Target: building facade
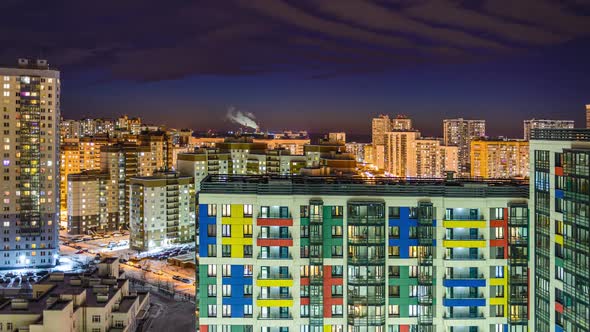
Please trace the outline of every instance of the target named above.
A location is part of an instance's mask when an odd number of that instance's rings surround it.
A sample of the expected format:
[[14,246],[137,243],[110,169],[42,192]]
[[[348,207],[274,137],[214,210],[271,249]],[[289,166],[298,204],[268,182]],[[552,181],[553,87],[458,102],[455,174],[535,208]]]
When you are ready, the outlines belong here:
[[108,189],[110,183],[108,173],[101,173],[98,171],[85,171],[81,173],[68,175],[67,188],[67,230],[72,235],[100,233],[115,230],[118,222],[118,209],[116,200],[109,199],[107,187]]
[[442,145],[442,141],[438,139],[421,138],[415,141],[415,148],[411,151],[415,156],[416,162],[411,164],[415,165],[415,170],[412,170],[411,176],[422,178],[444,178],[447,172],[458,173],[458,148],[454,146],[446,146]]
[[574,128],[574,120],[558,120],[536,119],[532,119],[530,120],[524,120],[523,122],[524,136],[524,140],[530,140],[530,134],[532,129],[570,129]]
[[468,120],[461,118],[456,119],[447,119],[443,120],[443,125],[444,145],[449,146],[458,146],[459,174],[463,176],[468,176],[470,173],[470,144],[472,140],[484,137],[486,136],[485,125],[485,120]]
[[1,211],[4,242],[1,251],[0,268],[21,268],[35,266],[54,266],[58,259],[59,201],[59,159],[60,71],[50,69],[45,60],[31,61],[19,58],[18,65],[12,68],[0,68],[1,95],[0,110],[3,116],[3,128],[0,132],[0,139],[2,146],[2,180],[0,184],[2,194]]
[[590,214],[589,178],[590,170],[590,130],[582,129],[552,129],[548,130],[533,130],[530,143],[530,166],[531,170],[530,203],[532,232],[533,256],[531,267],[531,288],[535,291],[534,298],[531,302],[531,330],[539,332],[558,331],[578,332],[590,330],[589,286],[590,248],[588,239]]
[[199,199],[199,295],[198,318],[201,331],[266,331],[273,332],[368,331],[451,331],[455,332],[494,331],[528,331],[528,185],[507,181],[462,183],[451,181],[398,182],[382,178],[375,182],[334,178],[263,178],[209,177],[203,181]]
[[153,175],[156,169],[153,167],[150,146],[140,146],[133,144],[122,144],[120,143],[109,146],[103,146],[101,149],[101,172],[106,173],[110,184],[107,188],[107,199],[115,204],[117,208],[115,230],[129,227],[129,183],[131,177],[140,176],[149,176]]
[[195,242],[195,224],[195,194],[193,177],[181,176],[174,172],[167,173],[161,173],[148,177],[131,177],[130,182],[130,248],[137,250],[146,251],[178,243]]
[[470,156],[471,177],[494,178],[529,178],[529,141],[519,140],[498,139],[496,140],[488,139],[484,140],[479,139],[471,141]]

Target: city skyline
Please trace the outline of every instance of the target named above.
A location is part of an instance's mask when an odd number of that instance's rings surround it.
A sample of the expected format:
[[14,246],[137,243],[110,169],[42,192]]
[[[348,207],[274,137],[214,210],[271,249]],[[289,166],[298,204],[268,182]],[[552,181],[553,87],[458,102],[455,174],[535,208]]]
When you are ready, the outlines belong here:
[[[42,57],[61,70],[67,92],[62,101],[63,116],[69,118],[113,116],[122,113],[138,113],[150,123],[205,130],[234,128],[223,117],[230,106],[255,114],[263,129],[283,129],[283,120],[287,118],[291,126],[313,132],[325,132],[343,129],[352,134],[369,133],[370,124],[359,120],[383,113],[409,115],[427,136],[439,135],[443,117],[486,118],[491,135],[517,136],[521,130],[519,122],[531,118],[573,119],[582,128],[590,80],[584,73],[590,69],[586,60],[590,54],[588,6],[583,4],[521,1],[517,4],[504,5],[495,1],[466,6],[442,2],[399,3],[349,2],[345,4],[268,2],[220,2],[203,5],[179,3],[162,8],[157,4],[127,5],[109,1],[98,4],[44,4],[25,11],[19,2],[6,2],[0,5],[4,12],[19,12],[2,21],[2,38],[7,46],[0,53],[0,62],[9,64],[19,57]],[[40,17],[16,33],[8,27],[27,17]],[[148,23],[156,16],[161,24]],[[506,123],[508,117],[518,121]]]

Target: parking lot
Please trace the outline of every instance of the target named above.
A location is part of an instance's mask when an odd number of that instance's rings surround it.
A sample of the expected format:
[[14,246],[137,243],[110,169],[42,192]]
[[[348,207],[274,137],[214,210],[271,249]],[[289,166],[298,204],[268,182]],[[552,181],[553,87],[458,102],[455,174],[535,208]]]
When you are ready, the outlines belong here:
[[168,264],[167,259],[179,255],[194,253],[194,244],[184,244],[144,253],[140,253],[129,248],[129,234],[114,236],[110,235],[106,238],[90,238],[74,237],[61,233],[60,238],[61,244],[60,251],[63,258],[82,264],[90,264],[99,257],[116,257],[120,258],[122,268],[129,277],[175,292],[181,292],[191,296],[195,295],[195,270],[191,268],[185,268]]

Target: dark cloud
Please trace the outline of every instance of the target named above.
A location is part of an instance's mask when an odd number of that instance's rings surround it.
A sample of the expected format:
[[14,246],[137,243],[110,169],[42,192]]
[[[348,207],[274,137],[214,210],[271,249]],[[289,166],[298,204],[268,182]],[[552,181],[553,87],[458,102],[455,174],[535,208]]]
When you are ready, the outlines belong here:
[[541,47],[559,44],[590,34],[589,8],[582,1],[522,0],[495,0],[472,2],[468,5],[458,1],[376,1],[354,0],[290,1],[280,0],[190,1],[186,0],[152,1],[129,0],[75,1],[5,1],[0,2],[0,11],[15,14],[4,16],[0,24],[0,61],[11,62],[18,56],[44,57],[64,70],[96,70],[104,72],[107,78],[140,81],[174,80],[197,75],[253,75],[272,72],[295,72],[305,76],[319,78],[387,70],[418,64],[465,62],[529,51]]

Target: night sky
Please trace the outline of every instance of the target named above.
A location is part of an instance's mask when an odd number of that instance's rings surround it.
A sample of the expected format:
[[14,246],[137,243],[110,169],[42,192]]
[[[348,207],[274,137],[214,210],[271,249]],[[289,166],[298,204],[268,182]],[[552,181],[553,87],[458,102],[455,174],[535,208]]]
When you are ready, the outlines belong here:
[[131,0],[71,1],[37,1],[1,0],[0,5],[0,63],[13,65],[18,57],[45,58],[62,72],[62,113],[65,118],[112,117],[122,113],[142,117],[145,122],[199,130],[236,128],[225,119],[226,108],[232,106],[255,114],[263,129],[306,129],[312,132],[340,130],[358,134],[370,133],[370,118],[381,113],[409,115],[425,135],[441,135],[442,119],[453,117],[482,118],[488,120],[488,134],[521,137],[523,118],[575,119],[577,126],[584,126],[584,105],[590,102],[590,5],[588,1],[516,0],[467,1],[385,0],[267,1],[263,0],[161,1]]

